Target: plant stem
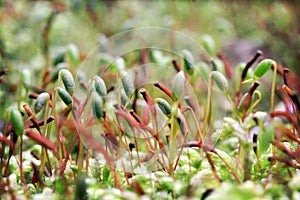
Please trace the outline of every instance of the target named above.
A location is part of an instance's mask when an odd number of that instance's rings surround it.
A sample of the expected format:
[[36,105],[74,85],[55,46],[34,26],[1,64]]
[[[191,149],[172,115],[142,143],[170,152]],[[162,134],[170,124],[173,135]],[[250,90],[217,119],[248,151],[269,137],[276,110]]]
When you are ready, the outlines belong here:
[[219,183],[220,185],[222,182],[222,181],[218,175],[216,169],[216,168],[212,159],[209,153],[210,152],[204,151],[207,159],[211,167],[212,171],[212,172],[214,176],[217,180]]
[[[276,81],[277,69],[277,64],[275,61],[273,65],[272,64],[273,68],[273,76],[272,81],[271,96],[271,101],[270,99],[271,104],[270,109],[270,113],[274,111],[275,104],[274,106],[275,94]],[[272,154],[275,155],[276,153],[276,149],[274,145],[272,145]]]
[[169,160],[169,172],[171,176],[173,173],[173,167],[175,156],[175,152],[174,152],[176,149],[174,138],[174,135],[176,135],[175,129],[174,125],[175,127],[175,120],[173,114],[171,118],[171,123],[170,138],[170,142],[169,146],[170,144]]
[[273,112],[274,110],[274,108],[275,104],[274,106],[275,94],[276,81],[277,69],[277,64],[275,61],[273,65],[272,64],[273,68],[273,76],[272,81],[271,96],[271,101],[270,99],[271,105],[270,112]]
[[203,138],[204,140],[206,136],[207,126],[209,125],[211,116],[211,98],[212,82],[212,78],[210,74],[208,81],[208,91],[206,105],[205,114],[204,119],[202,132],[203,136]]
[[86,176],[88,176],[89,168],[89,161],[90,153],[88,148],[86,148]]
[[20,140],[20,156],[19,154],[20,158],[19,157],[20,161],[20,172],[21,180],[23,184],[26,184],[26,182],[24,178],[23,169],[23,165],[22,158],[23,160],[22,155],[22,142],[23,144],[22,140],[23,140],[21,135]]
[[52,103],[53,101],[53,106],[52,111],[54,116],[55,116],[56,138],[57,145],[58,151],[57,150],[58,154],[59,163],[62,164],[62,148],[60,140],[60,123],[58,119],[58,116],[56,110],[56,90],[55,88],[52,94],[52,99],[53,97]]
[[79,146],[78,161],[77,163],[78,167],[78,174],[76,175],[80,176],[82,168],[83,168],[84,154],[84,147],[83,143],[80,139],[80,136],[78,139]]
[[[158,125],[156,115],[156,111],[154,108],[153,110],[152,114],[153,112],[154,126],[155,124],[154,129],[157,134],[158,132]],[[154,151],[157,151],[159,149],[159,145],[157,140],[155,138],[154,141]],[[158,154],[155,154],[154,157],[156,161],[158,158]],[[158,169],[159,166],[157,164],[157,163],[154,164],[158,167],[155,167]]]
[[[49,106],[49,99],[46,104],[45,112],[44,117],[44,122],[42,136],[45,136],[46,131],[48,128],[47,124],[46,126],[48,116]],[[46,151],[47,151],[45,147],[42,147],[41,163],[40,168],[40,173],[43,174],[45,165],[45,157]],[[47,131],[47,139],[49,139],[50,133],[51,132]]]
[[242,144],[243,152],[243,160],[244,176],[244,181],[251,180],[251,176],[252,164],[253,164],[251,158],[251,151],[252,149],[250,143],[245,143],[247,144]]
[[226,166],[231,172],[234,177],[239,184],[241,184],[241,182],[239,178],[236,173],[232,168],[226,161],[226,160],[219,155],[219,153],[217,153],[218,156]]
[[170,141],[169,146],[170,144],[169,151],[170,149],[169,156],[169,171],[170,175],[172,175],[174,170],[173,166],[174,164],[175,157],[176,145],[176,135],[177,131],[176,126],[176,114],[178,107],[178,102],[176,102],[171,114],[171,124],[170,137]]

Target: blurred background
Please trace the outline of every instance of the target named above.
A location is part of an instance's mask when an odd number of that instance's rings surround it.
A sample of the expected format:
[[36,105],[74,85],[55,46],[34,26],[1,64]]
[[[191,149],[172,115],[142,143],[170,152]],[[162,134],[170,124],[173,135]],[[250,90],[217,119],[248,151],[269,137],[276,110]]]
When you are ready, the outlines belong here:
[[79,0],[55,1],[20,0],[16,1],[6,0],[0,0],[0,52],[1,56],[0,67],[4,65],[17,68],[29,67],[34,68],[42,68],[45,64],[45,51],[51,58],[56,56],[66,45],[72,43],[78,46],[83,57],[102,40],[113,35],[125,30],[141,27],[164,27],[174,29],[186,34],[202,44],[209,54],[213,56],[220,52],[227,56],[233,68],[239,62],[246,61],[253,56],[257,49],[262,49],[265,55],[278,61],[284,66],[291,68],[299,72],[300,54],[300,5],[299,1],[273,1],[269,0],[261,1],[228,1],[188,0],[184,1],[168,0],[139,1],[135,0]]

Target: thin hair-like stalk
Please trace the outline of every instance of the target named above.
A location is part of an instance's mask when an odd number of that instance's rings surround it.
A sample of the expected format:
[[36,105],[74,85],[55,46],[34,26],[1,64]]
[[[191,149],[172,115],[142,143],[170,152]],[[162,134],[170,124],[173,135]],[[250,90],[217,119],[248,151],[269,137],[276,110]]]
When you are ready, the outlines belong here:
[[170,134],[169,153],[169,173],[172,177],[173,174],[174,168],[175,153],[176,151],[176,139],[177,131],[176,122],[177,124],[176,114],[178,107],[178,103],[176,102],[171,114],[171,121]]
[[[47,121],[49,110],[49,102],[50,100],[48,99],[46,104],[44,116],[44,121],[42,135],[45,136],[47,130],[47,134],[46,138],[49,139],[50,137],[50,131],[51,126],[47,125]],[[40,172],[42,175],[45,167],[45,156],[49,157],[48,156],[48,155],[46,151],[47,151],[45,147],[42,147],[41,163],[40,168]],[[50,163],[49,164],[50,166]]]
[[211,74],[208,79],[208,90],[206,104],[205,114],[204,119],[203,126],[202,130],[203,138],[204,140],[206,135],[207,129],[208,125],[209,126],[211,118],[211,97],[212,83],[212,79]]
[[275,96],[276,82],[277,68],[277,64],[275,61],[272,66],[273,68],[273,73],[272,84],[271,93],[271,97],[270,101],[271,103],[270,112],[273,112],[274,110],[275,104],[274,106]]

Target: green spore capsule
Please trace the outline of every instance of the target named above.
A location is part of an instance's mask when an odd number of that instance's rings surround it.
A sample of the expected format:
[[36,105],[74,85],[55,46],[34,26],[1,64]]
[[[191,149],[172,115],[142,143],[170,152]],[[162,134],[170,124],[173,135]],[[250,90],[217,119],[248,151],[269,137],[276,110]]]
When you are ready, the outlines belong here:
[[73,76],[69,70],[65,69],[61,69],[59,72],[59,76],[62,81],[67,92],[72,96],[74,92],[75,86],[75,82]]
[[20,112],[17,110],[11,110],[10,113],[10,121],[12,125],[13,129],[18,136],[22,136],[24,128],[24,124],[23,119]]
[[68,47],[67,52],[68,58],[69,58],[71,63],[73,67],[77,65],[79,62],[80,58],[80,54],[78,48],[75,44],[70,44]]
[[208,80],[209,74],[211,73],[211,69],[209,65],[207,63],[203,62],[199,62],[197,66],[197,69],[201,77],[207,82]]
[[128,97],[125,92],[124,89],[121,89],[120,96],[121,100],[121,104],[124,106],[125,106],[128,100]]
[[181,71],[177,73],[174,78],[172,84],[172,93],[175,94],[176,98],[180,98],[184,93],[185,79],[184,73],[185,72]]
[[209,35],[207,34],[205,34],[201,36],[200,42],[204,49],[207,51],[209,55],[213,55],[215,51],[216,47],[215,49],[215,42],[213,38]]
[[100,96],[96,93],[95,92],[93,98],[92,103],[92,107],[94,116],[98,119],[101,119],[102,118],[104,114],[103,107],[103,101],[101,96]]
[[194,73],[194,67],[193,62],[194,64],[194,59],[192,53],[189,51],[185,49],[183,50],[182,51],[183,55],[184,67],[187,73],[191,75]]
[[214,72],[211,72],[211,76],[212,78],[215,82],[220,90],[225,93],[228,91],[228,82],[224,75],[220,72],[216,71],[212,71]]
[[52,81],[56,81],[58,78],[60,70],[65,69],[69,68],[68,67],[68,64],[63,62],[61,63],[59,63],[55,68],[52,74]]
[[254,79],[258,79],[262,77],[271,67],[271,66],[276,64],[277,63],[273,60],[269,59],[265,59],[259,63],[254,72]]
[[126,72],[124,72],[122,73],[121,82],[127,96],[131,96],[134,92],[134,86],[133,82],[130,77],[128,73]]
[[94,87],[99,96],[104,98],[105,97],[107,96],[107,90],[106,85],[104,81],[101,77],[97,76],[94,76],[93,81],[94,79]]
[[55,57],[53,61],[53,65],[56,66],[59,64],[64,62],[65,56],[65,52],[61,52],[63,53],[60,53]]
[[171,107],[169,103],[165,100],[161,98],[156,98],[155,101],[158,105],[158,106],[163,113],[163,114],[167,115],[167,116],[171,114]]
[[119,72],[125,70],[125,62],[123,58],[121,57],[120,57],[116,59],[115,63],[116,67]]
[[46,92],[40,94],[39,95],[36,100],[34,105],[35,113],[37,113],[43,109],[46,105],[50,97],[48,93]]
[[71,103],[72,105],[72,98],[68,92],[63,88],[61,87],[57,87],[57,91],[59,96],[66,105],[69,106]]
[[24,87],[28,89],[31,83],[31,74],[29,70],[27,69],[23,69],[21,75],[21,79],[22,83],[24,86]]

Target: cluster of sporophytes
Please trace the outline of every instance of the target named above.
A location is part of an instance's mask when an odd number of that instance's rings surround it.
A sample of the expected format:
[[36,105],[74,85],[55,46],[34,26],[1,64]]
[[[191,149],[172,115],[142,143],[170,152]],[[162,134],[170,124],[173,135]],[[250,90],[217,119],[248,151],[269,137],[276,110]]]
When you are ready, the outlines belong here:
[[[99,57],[98,72],[90,77],[75,73],[81,61],[79,51],[75,45],[69,45],[65,52],[53,59],[52,66],[47,68],[41,77],[36,78],[30,70],[24,69],[21,74],[16,95],[16,101],[1,110],[5,110],[1,116],[0,177],[1,194],[5,197],[15,199],[19,196],[57,198],[68,196],[78,199],[121,198],[129,198],[138,199],[144,197],[169,199],[176,198],[195,198],[210,199],[239,198],[243,199],[256,198],[299,197],[300,139],[300,106],[297,94],[300,90],[294,83],[296,79],[294,74],[271,59],[260,59],[262,52],[258,51],[249,62],[240,64],[233,69],[222,54],[215,58],[205,57],[197,64],[189,50],[182,50],[182,55],[175,58],[166,52],[145,48],[115,59]],[[10,72],[6,67],[0,71],[1,79],[1,88],[7,91],[10,86],[6,79]],[[5,98],[6,93],[2,93],[0,98]],[[132,67],[137,63],[140,67]]]

